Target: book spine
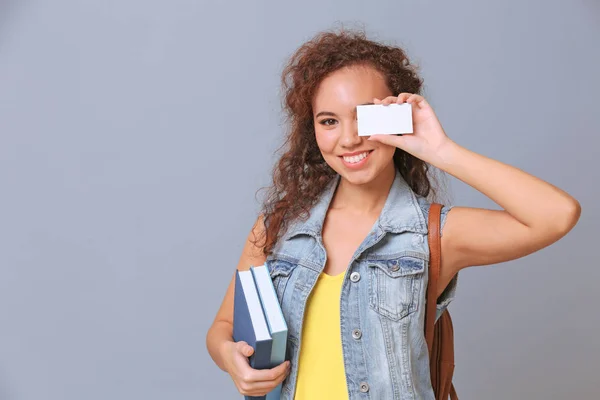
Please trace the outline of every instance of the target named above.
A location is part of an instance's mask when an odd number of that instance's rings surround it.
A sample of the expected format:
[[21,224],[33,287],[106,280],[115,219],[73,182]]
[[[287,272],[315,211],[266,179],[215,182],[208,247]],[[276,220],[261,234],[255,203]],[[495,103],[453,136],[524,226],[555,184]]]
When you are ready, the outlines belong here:
[[251,366],[255,369],[262,369],[271,368],[272,339],[270,340],[256,341],[255,346],[254,358]]

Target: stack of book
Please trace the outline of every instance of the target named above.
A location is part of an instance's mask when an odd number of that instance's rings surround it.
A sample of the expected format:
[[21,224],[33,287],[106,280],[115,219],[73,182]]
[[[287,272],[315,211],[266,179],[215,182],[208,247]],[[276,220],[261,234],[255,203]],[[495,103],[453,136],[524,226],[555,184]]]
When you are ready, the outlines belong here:
[[[255,369],[273,368],[285,361],[286,346],[288,329],[267,267],[263,265],[258,267],[252,266],[246,271],[236,271],[234,305],[233,338],[235,342],[244,341],[254,348],[254,352],[249,359],[250,366]],[[244,400],[279,400],[281,395],[281,383],[265,396],[244,396]]]

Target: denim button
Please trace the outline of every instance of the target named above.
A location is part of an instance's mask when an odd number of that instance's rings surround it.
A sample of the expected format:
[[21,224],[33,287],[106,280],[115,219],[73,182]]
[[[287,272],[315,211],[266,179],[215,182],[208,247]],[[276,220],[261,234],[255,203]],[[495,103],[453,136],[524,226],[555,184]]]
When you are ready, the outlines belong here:
[[352,335],[354,339],[360,339],[362,335],[362,333],[360,329],[355,329],[352,331]]
[[358,282],[356,281],[360,280],[360,274],[357,272],[352,272],[350,276],[351,281],[354,282]]
[[394,264],[391,268],[391,271],[395,272],[399,270],[400,268],[398,264],[395,265]]
[[360,391],[364,393],[369,391],[369,386],[367,382],[361,382],[360,385]]

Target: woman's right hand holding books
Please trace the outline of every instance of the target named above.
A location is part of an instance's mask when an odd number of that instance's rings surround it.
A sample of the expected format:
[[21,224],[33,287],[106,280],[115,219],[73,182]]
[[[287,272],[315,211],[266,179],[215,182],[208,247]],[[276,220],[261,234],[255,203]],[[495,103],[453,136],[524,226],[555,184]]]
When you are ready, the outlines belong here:
[[234,341],[226,341],[223,345],[222,350],[225,369],[230,375],[236,386],[240,394],[250,396],[262,396],[274,389],[278,385],[288,376],[290,369],[290,361],[286,361],[273,368],[267,369],[255,369],[250,366],[248,358],[253,354],[254,349],[244,341],[232,342]]

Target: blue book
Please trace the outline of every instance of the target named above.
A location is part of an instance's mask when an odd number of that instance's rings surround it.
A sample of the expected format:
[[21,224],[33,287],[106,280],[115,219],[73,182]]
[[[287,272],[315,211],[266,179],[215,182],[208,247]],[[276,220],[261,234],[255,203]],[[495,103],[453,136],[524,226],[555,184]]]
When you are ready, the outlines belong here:
[[[265,317],[272,340],[271,360],[270,361],[271,368],[279,365],[285,361],[286,347],[288,330],[275,289],[266,265],[255,267],[251,265],[250,269],[253,275]],[[266,400],[279,400],[281,396],[282,383],[266,395]]]
[[[250,366],[255,369],[263,369],[271,367],[272,338],[267,324],[253,276],[251,271],[238,271],[236,273],[236,280],[234,296],[234,306],[233,339],[235,342],[244,341],[254,348],[254,353],[250,356],[249,361]],[[244,396],[245,400],[265,400],[266,396]]]

